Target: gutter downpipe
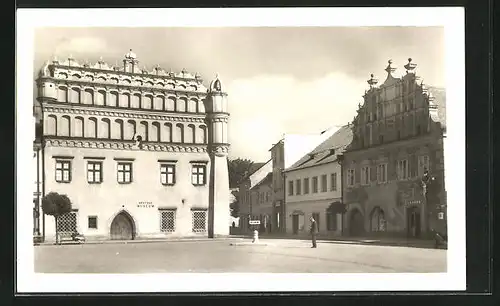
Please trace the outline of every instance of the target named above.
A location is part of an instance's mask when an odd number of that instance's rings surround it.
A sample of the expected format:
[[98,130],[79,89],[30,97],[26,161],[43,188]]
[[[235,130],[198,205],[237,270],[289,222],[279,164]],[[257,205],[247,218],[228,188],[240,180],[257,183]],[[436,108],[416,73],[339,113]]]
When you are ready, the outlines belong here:
[[[342,154],[338,156],[338,163],[340,164],[341,170],[341,185],[340,183],[341,191],[341,202],[343,207],[344,205],[344,155]],[[345,210],[342,211],[341,237],[342,236],[344,236],[344,230],[345,214]]]

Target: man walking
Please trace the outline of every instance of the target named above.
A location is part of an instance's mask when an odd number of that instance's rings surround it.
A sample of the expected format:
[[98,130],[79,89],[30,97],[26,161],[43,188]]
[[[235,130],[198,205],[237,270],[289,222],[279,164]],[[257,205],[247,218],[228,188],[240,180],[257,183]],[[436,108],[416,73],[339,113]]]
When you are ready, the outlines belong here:
[[316,234],[318,230],[317,225],[317,223],[315,219],[311,216],[310,219],[310,223],[311,223],[310,227],[310,231],[312,238],[312,248],[317,248],[316,239]]

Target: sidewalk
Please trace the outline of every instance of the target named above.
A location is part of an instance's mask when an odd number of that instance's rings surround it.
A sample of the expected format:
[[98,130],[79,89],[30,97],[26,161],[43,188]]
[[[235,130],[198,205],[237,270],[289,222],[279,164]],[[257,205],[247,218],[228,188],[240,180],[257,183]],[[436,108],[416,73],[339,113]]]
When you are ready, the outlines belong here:
[[[215,238],[201,237],[183,237],[161,238],[153,238],[149,239],[145,238],[144,239],[124,240],[87,240],[83,243],[73,242],[68,241],[60,244],[61,245],[96,244],[126,244],[147,243],[170,242],[191,242],[214,241],[222,241],[235,240],[239,241],[244,239],[239,237],[227,236],[229,237],[219,237]],[[55,245],[55,241],[50,241],[48,242],[36,243],[35,246],[40,246]]]
[[[345,243],[363,245],[393,246],[398,246],[420,248],[435,248],[435,241],[432,239],[411,239],[395,237],[350,237],[344,236],[332,237],[317,235],[317,242],[336,243]],[[267,234],[259,234],[259,239],[280,239],[303,240],[311,240],[310,236],[301,235]],[[250,239],[251,235],[234,235],[231,237],[237,237]],[[439,246],[440,250],[447,247]]]

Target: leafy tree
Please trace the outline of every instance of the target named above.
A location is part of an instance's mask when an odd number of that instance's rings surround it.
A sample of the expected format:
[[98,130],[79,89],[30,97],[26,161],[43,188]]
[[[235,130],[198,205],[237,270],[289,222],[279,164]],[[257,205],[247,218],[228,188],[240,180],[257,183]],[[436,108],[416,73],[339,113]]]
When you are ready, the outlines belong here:
[[230,188],[236,188],[243,178],[250,170],[254,162],[248,159],[246,159],[236,158],[238,159],[228,160],[229,182]]
[[50,192],[42,198],[42,207],[45,214],[53,216],[55,218],[56,234],[56,244],[59,244],[59,235],[57,225],[58,218],[62,215],[67,214],[65,213],[71,212],[72,208],[72,204],[70,200],[67,195],[63,194],[62,195],[56,192]]
[[239,210],[240,212],[238,197],[238,193],[233,191],[232,193],[235,197],[232,203],[230,203],[230,208],[231,216],[235,218],[238,218],[239,216]]

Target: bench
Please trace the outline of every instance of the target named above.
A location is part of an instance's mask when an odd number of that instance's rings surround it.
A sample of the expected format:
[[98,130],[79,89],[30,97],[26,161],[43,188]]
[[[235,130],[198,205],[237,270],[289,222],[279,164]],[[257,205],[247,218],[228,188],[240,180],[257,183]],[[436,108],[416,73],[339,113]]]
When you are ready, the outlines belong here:
[[85,241],[85,237],[82,235],[76,232],[60,232],[59,235],[59,241],[61,244],[64,243],[84,243]]

